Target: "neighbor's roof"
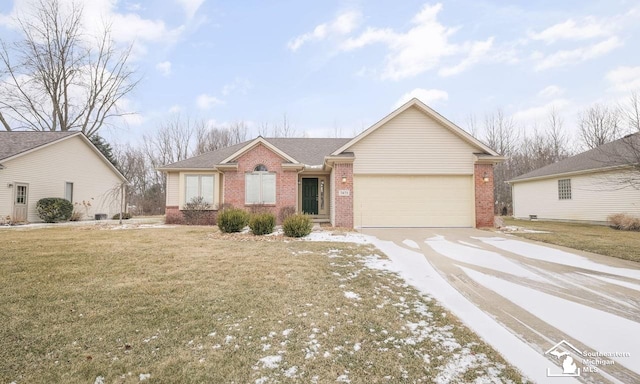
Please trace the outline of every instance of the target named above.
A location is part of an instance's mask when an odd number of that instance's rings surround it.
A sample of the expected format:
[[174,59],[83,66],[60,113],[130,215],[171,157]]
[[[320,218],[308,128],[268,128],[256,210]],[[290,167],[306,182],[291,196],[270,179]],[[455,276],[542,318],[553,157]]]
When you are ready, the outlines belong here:
[[508,181],[515,182],[552,177],[558,175],[594,171],[633,164],[637,164],[640,160],[640,133],[636,133],[617,140],[549,165],[519,176]]
[[[264,138],[264,140],[288,155],[299,163],[307,165],[323,165],[325,157],[350,140],[347,138]],[[209,169],[220,163],[235,153],[242,150],[245,146],[250,145],[255,142],[255,139],[206,153],[187,159],[163,166],[159,168],[160,170],[179,169]]]
[[78,134],[78,132],[56,132],[14,131],[4,131],[0,133],[0,161],[7,159],[47,144],[49,144],[72,135]]

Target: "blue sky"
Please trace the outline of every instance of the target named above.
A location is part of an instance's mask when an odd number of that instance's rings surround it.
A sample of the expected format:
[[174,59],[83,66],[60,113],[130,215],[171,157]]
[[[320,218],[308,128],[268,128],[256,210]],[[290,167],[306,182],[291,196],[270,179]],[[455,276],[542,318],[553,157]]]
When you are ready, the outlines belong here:
[[[414,95],[463,128],[470,113],[480,121],[484,114],[500,108],[526,131],[543,125],[547,111],[553,106],[562,114],[568,131],[575,131],[577,113],[594,102],[615,103],[627,98],[631,90],[640,88],[640,4],[633,1],[527,1],[517,2],[456,0],[439,2],[411,1],[267,1],[160,0],[155,1],[87,0],[84,7],[87,25],[104,18],[112,21],[116,42],[126,44],[135,41],[133,63],[143,81],[121,107],[137,112],[119,124],[119,128],[101,132],[109,139],[117,142],[136,141],[176,114],[208,120],[219,127],[234,121],[245,121],[255,134],[259,125],[279,123],[284,115],[300,135],[317,136],[350,136],[369,126]],[[25,8],[30,0],[17,0],[0,3],[0,33],[8,37],[12,32],[10,17]]]

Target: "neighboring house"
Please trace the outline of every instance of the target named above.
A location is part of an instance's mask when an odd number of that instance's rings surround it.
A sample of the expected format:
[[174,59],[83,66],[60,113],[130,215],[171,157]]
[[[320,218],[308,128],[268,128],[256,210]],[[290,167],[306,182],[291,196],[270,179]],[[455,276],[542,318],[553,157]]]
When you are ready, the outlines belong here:
[[414,98],[353,139],[311,138],[259,138],[161,167],[167,174],[167,217],[175,216],[192,197],[203,196],[215,210],[224,205],[247,208],[257,205],[269,207],[276,216],[283,207],[291,207],[311,215],[317,220],[330,222],[336,227],[484,227],[493,225],[493,165],[503,160],[498,154],[418,100]]
[[119,212],[119,197],[114,194],[127,179],[111,164],[82,132],[0,132],[0,220],[16,222],[37,222],[42,221],[37,215],[36,204],[39,199],[51,197],[66,198],[74,204],[75,210],[82,214],[82,219],[93,219],[95,214],[106,214],[110,216]]
[[[534,217],[541,219],[595,222],[606,222],[609,215],[621,212],[640,217],[640,170],[631,166],[640,162],[640,134],[634,134],[568,158],[517,177],[508,182],[512,185],[513,215],[517,218],[527,219]],[[635,187],[629,182],[635,178]]]

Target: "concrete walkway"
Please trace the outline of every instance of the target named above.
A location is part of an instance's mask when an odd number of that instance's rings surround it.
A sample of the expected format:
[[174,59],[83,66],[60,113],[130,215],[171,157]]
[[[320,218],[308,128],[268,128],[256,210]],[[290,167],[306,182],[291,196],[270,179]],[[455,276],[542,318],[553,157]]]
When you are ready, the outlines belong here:
[[[564,339],[572,345],[564,344],[559,347],[559,352],[570,352],[581,372],[574,378],[586,383],[640,383],[640,274],[640,265],[636,263],[549,245],[544,245],[505,235],[471,229],[366,229],[361,232],[423,254],[429,262],[446,281],[475,305],[541,354],[549,359],[549,374],[565,375],[563,368],[565,356],[557,357],[547,352]],[[583,352],[614,353],[619,356],[585,356]],[[562,383],[564,379],[549,377],[550,382]],[[456,314],[464,320],[464,314]],[[571,346],[578,350],[571,351]]]

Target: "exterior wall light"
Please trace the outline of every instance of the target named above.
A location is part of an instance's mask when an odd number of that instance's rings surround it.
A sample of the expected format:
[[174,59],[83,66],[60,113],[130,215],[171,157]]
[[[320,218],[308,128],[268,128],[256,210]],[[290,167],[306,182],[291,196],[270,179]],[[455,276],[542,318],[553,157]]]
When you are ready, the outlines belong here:
[[346,183],[347,182],[347,178],[344,174],[342,177],[342,183]]
[[483,178],[482,179],[484,183],[490,182],[489,181],[489,177],[487,173],[486,172],[483,174]]

